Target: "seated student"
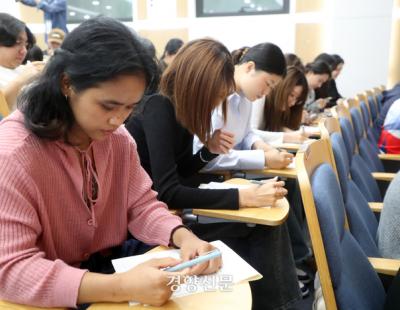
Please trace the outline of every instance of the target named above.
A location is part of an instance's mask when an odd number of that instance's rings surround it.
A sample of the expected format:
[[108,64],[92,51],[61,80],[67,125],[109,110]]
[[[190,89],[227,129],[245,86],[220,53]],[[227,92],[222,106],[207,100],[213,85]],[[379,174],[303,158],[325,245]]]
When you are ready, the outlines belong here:
[[326,53],[322,53],[316,57],[314,61],[324,61],[330,66],[331,70],[331,78],[327,81],[321,85],[321,87],[315,90],[316,99],[323,98],[329,98],[326,107],[331,107],[335,106],[338,99],[343,98],[340,94],[337,89],[336,83],[336,79],[341,72],[343,68],[344,64],[344,60],[340,56],[336,54],[331,55]]
[[53,55],[55,50],[60,47],[66,35],[64,31],[62,29],[58,28],[53,28],[49,33],[47,37],[47,43],[48,47],[45,51],[45,55],[49,57]]
[[32,47],[28,52],[25,59],[24,63],[38,61],[43,61],[44,54],[43,53],[43,52],[39,46],[35,44]]
[[[211,39],[198,39],[190,42],[183,46],[173,61],[163,74],[160,85],[160,94],[151,95],[135,109],[135,113],[127,123],[127,128],[136,140],[142,165],[152,178],[160,200],[164,201],[171,209],[197,208],[220,209],[235,209],[271,205],[286,194],[283,182],[268,182],[264,185],[241,189],[227,189],[221,190],[201,189],[187,185],[187,180],[198,172],[206,163],[222,153],[226,153],[233,145],[232,137],[220,130],[211,134],[211,113],[219,104],[226,105],[225,99],[234,88],[234,66],[230,53],[224,45]],[[204,224],[192,223],[189,227],[200,237],[209,241],[217,239],[224,241],[265,277],[261,280],[250,282],[253,299],[253,309],[287,309],[299,296],[299,292],[286,225],[271,227],[234,222],[236,223],[216,223]],[[194,133],[206,145],[195,154],[192,153]]]
[[396,100],[400,99],[400,83],[398,83],[391,89],[383,91],[383,96],[381,105],[382,107],[380,112],[375,121],[378,127],[378,128],[382,128],[387,114],[389,110],[392,105]]
[[166,45],[163,53],[160,59],[160,68],[163,72],[172,61],[175,57],[179,50],[182,46],[184,43],[181,39],[177,38],[173,38],[168,41]]
[[[235,84],[235,92],[228,97],[226,117],[224,117],[224,112],[222,107],[218,107],[213,113],[212,118],[212,126],[213,130],[222,130],[230,132],[234,135],[234,149],[227,154],[223,154],[208,162],[203,169],[203,171],[210,171],[226,169],[262,169],[265,167],[281,169],[285,167],[291,163],[293,155],[287,152],[281,152],[265,143],[251,128],[251,120],[252,102],[269,94],[272,89],[279,83],[286,72],[286,65],[284,55],[278,46],[270,43],[264,43],[248,48],[243,48],[233,52],[233,56],[235,67],[235,72],[234,76]],[[195,137],[193,151],[197,152],[203,145],[198,137]]]
[[316,100],[315,94],[315,90],[321,87],[323,83],[329,80],[331,76],[331,69],[329,65],[325,62],[319,60],[306,65],[306,69],[305,74],[308,84],[308,89],[309,87],[307,98],[305,105],[305,110],[309,113],[313,113],[315,114],[321,112],[326,106],[328,102],[329,98],[321,98]]
[[386,115],[385,119],[381,133],[378,143],[378,147],[384,152],[390,154],[400,154],[400,99],[397,99],[391,106],[388,111]]
[[[74,307],[78,304],[107,301],[114,302],[134,300],[153,305],[162,305],[172,293],[168,284],[172,274],[159,269],[176,264],[178,260],[164,259],[148,261],[124,273],[108,275],[98,273],[108,269],[111,257],[128,254],[128,249],[140,244],[133,239],[127,241],[128,233],[148,244],[174,245],[181,248],[184,260],[209,251],[213,246],[198,238],[182,225],[181,219],[170,214],[165,204],[156,200],[156,194],[151,188],[151,180],[140,165],[135,142],[124,127],[120,126],[140,99],[157,66],[130,31],[122,24],[110,18],[98,17],[84,22],[71,33],[49,62],[42,76],[23,92],[19,102],[19,109],[0,123],[0,241],[0,299],[22,304],[50,307]],[[219,259],[193,268],[190,272],[195,274],[216,272],[221,263]]]
[[36,62],[25,65],[21,65],[26,57],[27,51],[31,48],[35,41],[32,34],[23,22],[8,14],[4,13],[0,13],[0,88],[3,92],[7,101],[10,110],[13,110],[15,106],[17,96],[22,87],[28,83],[31,79],[41,71],[44,65],[42,62]]
[[287,67],[294,66],[301,70],[303,72],[305,72],[305,68],[304,65],[302,61],[296,54],[292,53],[286,53],[285,55],[286,65]]
[[259,119],[257,129],[255,129],[256,134],[261,137],[268,143],[275,142],[280,143],[284,142],[291,143],[302,143],[308,138],[308,134],[299,129],[301,123],[303,107],[304,106],[308,91],[307,81],[302,71],[296,67],[292,66],[287,68],[287,74],[283,81],[277,85],[265,99],[263,105],[264,109],[260,115],[255,115],[252,119]]

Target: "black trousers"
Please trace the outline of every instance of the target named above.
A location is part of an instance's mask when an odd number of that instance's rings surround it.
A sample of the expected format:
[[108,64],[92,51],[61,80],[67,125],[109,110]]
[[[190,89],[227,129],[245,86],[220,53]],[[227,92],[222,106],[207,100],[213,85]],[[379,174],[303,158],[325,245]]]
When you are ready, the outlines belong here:
[[292,304],[300,298],[300,294],[288,232],[285,224],[275,227],[270,227],[262,225],[257,225],[254,227],[249,227],[243,223],[221,223],[203,224],[193,223],[189,225],[193,232],[200,238],[207,241],[221,240],[225,243],[250,264],[254,268],[263,275],[262,279],[250,282],[253,302],[252,309],[260,310],[277,309],[289,309]]

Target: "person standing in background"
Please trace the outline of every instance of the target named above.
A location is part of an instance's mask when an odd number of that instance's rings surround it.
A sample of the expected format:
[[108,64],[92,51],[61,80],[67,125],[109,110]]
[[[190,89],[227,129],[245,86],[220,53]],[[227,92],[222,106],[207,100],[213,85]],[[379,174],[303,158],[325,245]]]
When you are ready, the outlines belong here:
[[[33,7],[36,7],[44,12],[45,32],[46,34],[50,32],[50,30],[54,28],[58,28],[62,29],[66,33],[68,33],[67,24],[67,5],[66,0],[16,0],[16,2],[20,2],[25,5]],[[46,39],[47,42],[47,36]]]
[[65,37],[65,32],[61,29],[57,28],[53,28],[49,33],[47,43],[48,43],[48,47],[45,53],[47,56],[51,56],[53,55],[55,50],[60,47]]

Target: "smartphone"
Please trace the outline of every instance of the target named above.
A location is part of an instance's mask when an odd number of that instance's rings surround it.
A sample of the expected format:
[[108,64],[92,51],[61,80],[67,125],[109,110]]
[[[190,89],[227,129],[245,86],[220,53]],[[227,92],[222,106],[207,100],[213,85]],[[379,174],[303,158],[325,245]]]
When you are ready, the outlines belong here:
[[164,271],[173,272],[181,271],[182,270],[186,268],[189,268],[194,266],[205,262],[221,256],[222,255],[219,249],[215,249],[213,250],[208,252],[188,261],[184,262],[181,263],[171,267],[165,268]]

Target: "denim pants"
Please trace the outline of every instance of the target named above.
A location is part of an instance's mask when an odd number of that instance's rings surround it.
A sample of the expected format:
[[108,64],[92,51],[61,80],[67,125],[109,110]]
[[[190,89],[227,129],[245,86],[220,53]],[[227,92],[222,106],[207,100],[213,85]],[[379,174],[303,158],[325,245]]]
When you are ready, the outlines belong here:
[[254,268],[263,275],[262,279],[250,282],[252,297],[252,310],[258,310],[281,309],[288,309],[292,306],[294,302],[300,299],[300,294],[288,232],[285,224],[279,226],[273,227],[258,225],[250,227],[243,223],[223,223],[201,224],[196,223],[188,224],[194,233],[200,238],[207,241],[221,240],[225,243],[250,264]]

